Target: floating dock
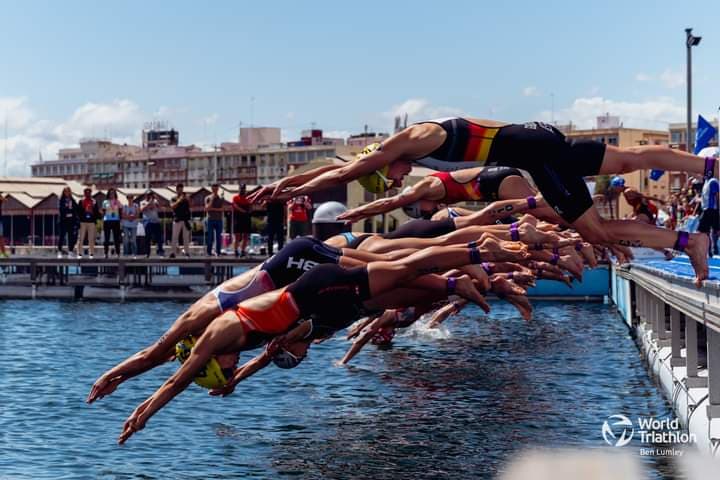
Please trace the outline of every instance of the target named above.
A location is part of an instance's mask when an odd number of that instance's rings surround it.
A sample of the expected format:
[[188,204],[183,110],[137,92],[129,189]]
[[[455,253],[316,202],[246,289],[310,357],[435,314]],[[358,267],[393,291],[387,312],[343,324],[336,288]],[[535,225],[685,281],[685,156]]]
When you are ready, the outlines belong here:
[[693,283],[694,274],[687,257],[679,257],[671,261],[647,260],[613,268],[611,272],[611,297],[628,326],[635,332],[637,343],[648,363],[648,368],[657,379],[661,389],[671,403],[677,417],[684,428],[695,437],[697,446],[701,452],[717,455],[720,450],[720,259],[711,260],[710,279],[699,290]]

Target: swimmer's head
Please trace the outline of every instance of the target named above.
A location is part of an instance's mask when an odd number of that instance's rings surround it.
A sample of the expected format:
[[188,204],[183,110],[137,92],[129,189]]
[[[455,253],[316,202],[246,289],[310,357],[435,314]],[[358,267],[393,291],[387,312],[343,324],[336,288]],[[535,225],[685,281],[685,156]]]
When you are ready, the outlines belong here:
[[[430,219],[438,210],[437,202],[425,200],[418,200],[402,207],[403,210],[406,215],[412,218],[421,219]],[[402,193],[407,193],[410,189],[410,187],[406,187]]]
[[296,367],[304,360],[307,355],[307,351],[309,346],[309,342],[297,342],[279,350],[272,358],[273,363],[278,367],[284,369],[291,369]]
[[[392,186],[390,181],[387,177],[389,166],[386,165],[380,169],[368,174],[362,176],[357,180],[366,190],[372,193],[383,193]],[[359,160],[376,151],[382,148],[380,143],[374,143],[364,147],[360,153],[356,155],[356,160]]]
[[[209,389],[215,389],[224,387],[228,382],[234,373],[239,357],[239,353],[230,353],[213,356],[194,378],[194,382],[203,387]],[[191,351],[197,341],[193,336],[189,336],[176,344],[176,357],[181,364],[185,362],[190,355]]]
[[347,211],[347,207],[340,202],[330,201],[321,204],[316,208],[312,220],[312,236],[317,239],[323,241],[329,238],[350,230],[350,225],[343,221],[337,219],[338,216]]

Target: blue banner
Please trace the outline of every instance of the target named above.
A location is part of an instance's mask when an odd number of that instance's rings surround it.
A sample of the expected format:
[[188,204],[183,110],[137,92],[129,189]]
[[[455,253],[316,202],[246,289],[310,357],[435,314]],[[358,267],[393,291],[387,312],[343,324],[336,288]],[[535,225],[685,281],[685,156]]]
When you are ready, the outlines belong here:
[[[709,145],[709,143],[717,133],[717,131],[705,118],[698,114],[698,119],[696,131],[694,154],[698,154],[701,150]],[[664,170],[653,169],[649,175],[649,178],[654,181],[658,180],[664,175]]]
[[702,149],[708,146],[710,141],[713,139],[717,132],[717,130],[703,117],[699,114],[698,120],[695,143],[694,154],[698,154]]

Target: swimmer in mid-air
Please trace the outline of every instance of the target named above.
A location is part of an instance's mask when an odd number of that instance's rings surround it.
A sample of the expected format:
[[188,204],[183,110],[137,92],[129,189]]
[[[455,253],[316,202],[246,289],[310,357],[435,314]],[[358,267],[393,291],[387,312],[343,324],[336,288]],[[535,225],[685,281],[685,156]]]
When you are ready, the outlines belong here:
[[[297,365],[305,353],[287,355],[285,347],[298,343],[305,352],[313,340],[327,337],[345,328],[363,316],[393,308],[408,307],[434,296],[437,300],[456,294],[479,305],[487,312],[489,308],[470,276],[444,278],[436,274],[455,268],[482,264],[482,253],[476,248],[433,247],[392,262],[372,262],[363,267],[345,269],[336,264],[320,265],[303,274],[299,279],[284,288],[263,294],[242,302],[235,311],[228,311],[215,318],[199,336],[179,369],[150,397],[139,406],[126,421],[118,442],[122,444],[133,434],[143,428],[150,417],[188,386],[199,374],[204,373],[211,362],[218,364],[222,374],[215,393],[229,394],[241,380],[267,365],[279,354],[284,358],[279,364],[289,367]],[[242,368],[233,369],[240,352],[259,347],[279,336],[271,348]]]
[[593,141],[566,141],[565,137],[557,128],[542,122],[515,124],[480,119],[456,117],[417,123],[385,140],[379,148],[346,165],[328,170],[310,179],[301,176],[302,184],[290,177],[274,185],[274,189],[260,189],[253,197],[254,202],[268,195],[277,199],[289,198],[341,185],[357,179],[371,191],[381,192],[391,187],[401,187],[403,177],[410,172],[413,163],[441,171],[450,171],[479,166],[502,166],[518,168],[529,172],[547,203],[588,242],[595,245],[617,244],[624,246],[670,248],[687,253],[696,274],[695,284],[699,287],[708,276],[707,255],[709,241],[706,235],[673,231],[632,220],[607,220],[600,216],[583,179],[587,176],[618,174],[653,168],[671,171],[684,171],[704,174],[706,178],[718,176],[715,157],[702,158],[682,151],[661,146],[645,146],[622,148]]

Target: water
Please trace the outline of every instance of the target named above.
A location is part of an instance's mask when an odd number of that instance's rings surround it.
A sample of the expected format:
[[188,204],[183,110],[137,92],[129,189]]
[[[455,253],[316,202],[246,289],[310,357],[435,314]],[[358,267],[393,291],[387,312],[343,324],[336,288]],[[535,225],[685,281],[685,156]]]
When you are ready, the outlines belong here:
[[[415,327],[397,337],[393,349],[382,351],[369,345],[348,368],[333,366],[348,344],[339,337],[313,348],[307,360],[293,372],[270,367],[243,384],[227,399],[212,398],[194,384],[154,418],[122,448],[114,443],[125,419],[176,367],[168,364],[122,385],[114,394],[89,407],[83,401],[97,376],[138,349],[154,341],[185,307],[177,303],[68,303],[48,301],[2,301],[0,307],[0,478],[265,478],[492,478],[515,452],[538,447],[575,447],[604,448],[600,427],[607,416],[622,412],[629,417],[667,414],[669,407],[647,376],[638,353],[623,324],[608,307],[595,304],[539,303],[532,323],[525,324],[506,303],[493,304],[493,319],[485,320],[478,309],[469,309],[438,333]],[[663,459],[643,458],[650,478],[673,478],[672,468]]]

